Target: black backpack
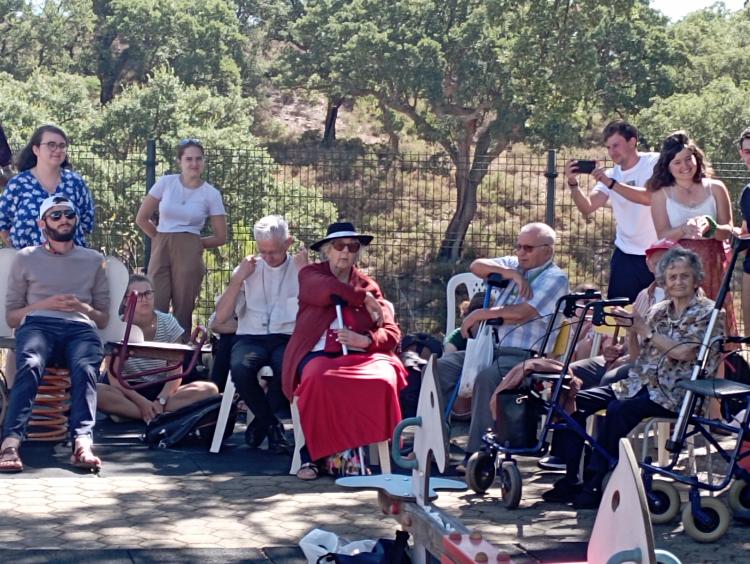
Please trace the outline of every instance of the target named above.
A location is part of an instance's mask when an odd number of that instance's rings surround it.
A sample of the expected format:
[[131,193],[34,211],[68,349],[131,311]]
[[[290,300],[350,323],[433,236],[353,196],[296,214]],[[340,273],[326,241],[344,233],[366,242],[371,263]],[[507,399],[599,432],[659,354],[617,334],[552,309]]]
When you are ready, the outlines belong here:
[[[148,423],[140,439],[151,448],[168,448],[180,444],[194,443],[208,445],[212,441],[222,400],[222,395],[205,399],[172,412],[161,414]],[[225,441],[233,432],[236,420],[236,403],[233,401],[223,438]]]

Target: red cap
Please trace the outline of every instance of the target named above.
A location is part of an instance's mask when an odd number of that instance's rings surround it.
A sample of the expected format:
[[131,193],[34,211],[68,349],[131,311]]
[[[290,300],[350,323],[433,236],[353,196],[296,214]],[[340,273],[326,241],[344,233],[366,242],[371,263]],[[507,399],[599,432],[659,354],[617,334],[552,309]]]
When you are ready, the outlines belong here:
[[645,250],[645,253],[647,257],[657,251],[662,250],[666,251],[671,249],[675,247],[681,246],[675,241],[667,239],[663,239],[658,241],[657,241]]

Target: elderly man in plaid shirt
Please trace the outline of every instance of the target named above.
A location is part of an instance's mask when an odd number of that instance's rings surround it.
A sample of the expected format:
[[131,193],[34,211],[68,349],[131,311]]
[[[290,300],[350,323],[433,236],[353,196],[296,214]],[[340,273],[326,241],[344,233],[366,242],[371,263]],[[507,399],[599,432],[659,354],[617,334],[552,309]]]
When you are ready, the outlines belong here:
[[[515,256],[475,260],[470,267],[472,273],[484,279],[495,272],[511,280],[509,297],[503,304],[484,309],[475,310],[464,319],[460,330],[466,337],[470,329],[483,320],[502,318],[503,322],[497,329],[498,342],[494,352],[494,360],[491,366],[478,374],[473,389],[472,415],[466,459],[481,447],[481,438],[486,429],[494,425],[489,404],[490,395],[512,367],[530,357],[535,349],[540,346],[550,316],[554,311],[557,300],[569,292],[568,276],[553,261],[556,233],[551,227],[543,223],[531,223],[522,227],[518,235]],[[460,351],[444,355],[437,363],[438,378],[444,397],[450,397],[462,372],[465,353]],[[466,468],[463,463],[456,469],[459,473]],[[549,346],[555,344],[553,334]]]

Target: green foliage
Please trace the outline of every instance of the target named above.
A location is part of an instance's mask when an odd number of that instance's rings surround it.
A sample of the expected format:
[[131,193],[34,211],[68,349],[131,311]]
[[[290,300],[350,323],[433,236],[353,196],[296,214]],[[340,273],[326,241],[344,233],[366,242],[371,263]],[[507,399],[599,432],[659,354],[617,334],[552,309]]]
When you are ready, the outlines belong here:
[[744,81],[737,86],[730,77],[722,77],[714,80],[695,93],[677,94],[664,99],[656,99],[652,106],[639,113],[635,120],[639,124],[646,138],[657,148],[663,139],[674,130],[685,129],[714,161],[732,162],[737,160],[737,147],[736,140],[742,130],[750,124],[750,106],[746,103],[750,96],[750,82]]

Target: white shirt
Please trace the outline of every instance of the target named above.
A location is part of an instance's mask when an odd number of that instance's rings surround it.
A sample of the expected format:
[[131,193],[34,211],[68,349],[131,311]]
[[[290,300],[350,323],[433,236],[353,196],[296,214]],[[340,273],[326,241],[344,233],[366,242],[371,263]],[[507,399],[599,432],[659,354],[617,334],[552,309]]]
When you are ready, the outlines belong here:
[[220,192],[213,186],[205,182],[197,188],[189,188],[184,186],[180,180],[179,175],[165,175],[160,178],[149,191],[149,195],[159,200],[159,223],[157,227],[157,232],[164,233],[188,232],[200,235],[207,218],[211,216],[226,215]]
[[245,280],[235,307],[238,319],[237,335],[293,334],[297,315],[299,286],[298,279],[298,269],[291,256],[287,256],[285,262],[277,267],[271,267],[262,259],[258,257],[254,273]]
[[[658,239],[651,214],[651,206],[634,203],[599,182],[592,188],[592,193],[600,192],[606,195],[610,200],[616,222],[616,234],[615,245],[624,253],[636,255],[645,255],[645,250]],[[639,159],[636,165],[629,169],[623,171],[618,164],[606,172],[609,177],[621,183],[639,187],[644,187],[653,174],[653,168],[659,157],[659,153],[638,153]]]

